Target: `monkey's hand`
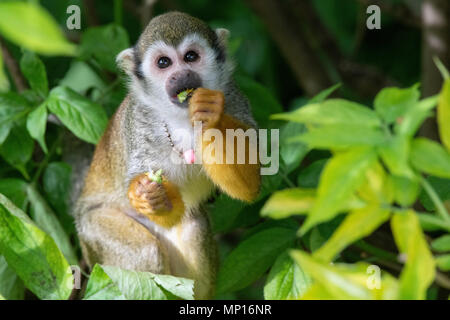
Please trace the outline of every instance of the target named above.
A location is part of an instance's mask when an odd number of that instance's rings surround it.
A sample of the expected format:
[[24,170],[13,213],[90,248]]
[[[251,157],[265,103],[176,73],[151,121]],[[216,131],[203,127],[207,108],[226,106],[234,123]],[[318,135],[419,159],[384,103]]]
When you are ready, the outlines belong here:
[[128,191],[128,197],[133,208],[138,212],[145,215],[168,213],[172,208],[172,204],[167,195],[164,185],[158,183],[150,180],[147,174],[143,173],[132,179]]
[[203,130],[205,130],[216,127],[220,121],[223,114],[225,101],[224,94],[220,91],[212,90],[203,88],[199,88],[194,91],[192,96],[189,101],[189,113],[192,124],[196,121],[201,121],[203,126]]

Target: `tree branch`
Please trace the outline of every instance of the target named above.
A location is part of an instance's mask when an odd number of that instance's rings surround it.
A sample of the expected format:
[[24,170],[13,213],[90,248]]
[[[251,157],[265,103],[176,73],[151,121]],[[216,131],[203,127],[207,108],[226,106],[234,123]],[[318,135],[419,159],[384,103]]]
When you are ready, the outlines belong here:
[[289,9],[285,7],[282,1],[270,0],[246,0],[247,2],[262,19],[272,37],[278,46],[291,67],[298,83],[303,90],[310,96],[316,94],[325,88],[331,86],[332,82],[323,66],[315,53],[301,34],[302,31],[297,28],[296,18]]
[[3,58],[6,66],[13,80],[17,90],[20,92],[24,91],[24,90],[28,89],[28,85],[20,69],[19,65],[8,48],[7,47],[3,40],[0,37],[0,42]]
[[100,25],[100,21],[97,12],[95,5],[94,0],[83,0],[83,5],[87,20],[89,26],[96,26]]
[[301,0],[290,0],[282,2],[262,0],[249,0],[247,1],[267,26],[270,33],[282,51],[293,71],[301,87],[310,95],[327,87],[333,82],[324,67],[322,62],[318,57],[317,51],[328,58],[339,75],[342,82],[350,87],[363,96],[372,98],[383,87],[396,85],[396,82],[386,76],[373,67],[354,62],[349,59],[342,54],[336,42],[324,25],[309,1]]

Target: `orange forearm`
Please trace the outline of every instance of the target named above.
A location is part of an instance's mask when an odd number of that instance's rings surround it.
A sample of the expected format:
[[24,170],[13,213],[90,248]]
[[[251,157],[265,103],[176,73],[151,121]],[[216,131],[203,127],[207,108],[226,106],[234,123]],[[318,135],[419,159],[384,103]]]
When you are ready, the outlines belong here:
[[[205,141],[205,135],[202,144],[203,152],[202,157],[204,169],[212,181],[227,194],[234,198],[245,201],[250,202],[256,198],[259,192],[260,184],[260,167],[258,158],[257,139],[256,131],[253,133],[255,138],[253,141],[245,136],[245,142],[242,146],[246,150],[238,150],[239,145],[235,139],[227,139],[226,129],[242,129],[245,131],[251,127],[224,113],[216,127],[221,132],[223,139],[222,157],[216,152],[215,147],[211,146],[214,141]],[[239,151],[245,152],[245,159],[242,164],[238,164],[238,157]],[[228,162],[227,159],[227,143],[228,145],[228,150],[234,149],[234,157],[228,153]]]

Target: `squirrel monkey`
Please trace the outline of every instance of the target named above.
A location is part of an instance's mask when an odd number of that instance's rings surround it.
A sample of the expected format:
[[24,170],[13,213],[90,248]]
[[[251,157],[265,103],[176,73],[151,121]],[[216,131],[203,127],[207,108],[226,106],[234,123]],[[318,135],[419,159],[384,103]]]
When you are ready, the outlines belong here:
[[[260,167],[258,163],[214,163],[209,153],[203,153],[203,163],[193,163],[194,124],[201,121],[203,133],[210,129],[219,130],[225,136],[226,129],[247,129],[255,126],[247,99],[240,93],[232,79],[233,64],[226,55],[228,31],[224,29],[213,30],[203,21],[180,12],[171,12],[153,18],[134,46],[118,54],[117,63],[129,78],[129,93],[111,119],[107,128],[96,149],[75,211],[76,223],[84,257],[91,267],[96,263],[118,266],[127,269],[165,274],[194,279],[195,299],[213,298],[217,262],[216,248],[212,236],[207,215],[201,206],[216,187],[235,198],[249,202],[257,197],[260,186]],[[161,181],[154,181],[148,173],[157,171],[162,172]],[[183,101],[177,96],[188,88],[191,96]],[[255,151],[256,145],[245,141],[246,152]],[[207,148],[212,142],[201,138],[201,148]]]

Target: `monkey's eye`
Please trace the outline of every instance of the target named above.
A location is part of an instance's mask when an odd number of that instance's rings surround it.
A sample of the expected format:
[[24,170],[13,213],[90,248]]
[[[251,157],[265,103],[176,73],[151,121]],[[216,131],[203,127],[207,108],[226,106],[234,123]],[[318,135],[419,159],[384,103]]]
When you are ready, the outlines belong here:
[[197,61],[199,57],[198,53],[197,53],[194,51],[189,51],[185,54],[184,59],[184,61],[190,63],[188,62],[193,62]]
[[161,69],[163,69],[169,67],[172,63],[171,59],[167,57],[160,57],[157,62],[157,66]]

